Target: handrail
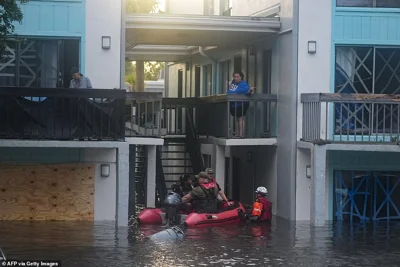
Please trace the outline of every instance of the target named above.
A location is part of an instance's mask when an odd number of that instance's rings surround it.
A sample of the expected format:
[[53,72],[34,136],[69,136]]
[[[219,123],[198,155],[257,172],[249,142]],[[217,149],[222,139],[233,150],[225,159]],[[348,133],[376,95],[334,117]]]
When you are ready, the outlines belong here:
[[39,88],[17,87],[0,87],[0,96],[8,96],[19,97],[17,96],[26,97],[45,97],[82,98],[106,98],[125,99],[126,95],[126,90],[122,90],[100,89],[77,89],[73,88],[69,89],[59,88]]
[[202,171],[204,171],[205,167],[204,160],[201,154],[201,149],[198,136],[192,118],[193,113],[191,113],[187,108],[186,110],[186,117],[187,121],[186,128],[186,140],[188,147],[189,152],[192,163],[193,171],[194,173],[198,173]]
[[301,103],[318,102],[331,102],[354,103],[400,103],[400,95],[390,94],[358,94],[336,93],[302,93],[301,96]]

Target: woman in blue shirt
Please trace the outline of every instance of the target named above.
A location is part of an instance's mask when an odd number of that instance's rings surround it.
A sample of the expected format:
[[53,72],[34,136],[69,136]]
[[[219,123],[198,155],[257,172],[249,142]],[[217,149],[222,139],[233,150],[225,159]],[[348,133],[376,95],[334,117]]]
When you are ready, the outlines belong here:
[[[236,122],[235,129],[240,129],[238,134],[240,137],[244,137],[245,116],[247,111],[249,107],[249,102],[230,102],[230,114],[234,117]],[[239,71],[233,73],[233,80],[230,85],[228,89],[228,95],[237,94],[248,95],[253,93],[256,87],[250,87],[248,83],[244,81],[244,77],[243,73]]]

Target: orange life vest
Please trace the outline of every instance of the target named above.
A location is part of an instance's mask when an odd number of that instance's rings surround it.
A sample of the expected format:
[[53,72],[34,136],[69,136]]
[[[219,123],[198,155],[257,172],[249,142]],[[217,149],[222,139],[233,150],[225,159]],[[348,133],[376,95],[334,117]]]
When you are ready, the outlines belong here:
[[253,216],[257,216],[260,217],[262,213],[263,207],[262,203],[258,201],[255,201],[255,203],[253,205],[252,211],[251,215]]

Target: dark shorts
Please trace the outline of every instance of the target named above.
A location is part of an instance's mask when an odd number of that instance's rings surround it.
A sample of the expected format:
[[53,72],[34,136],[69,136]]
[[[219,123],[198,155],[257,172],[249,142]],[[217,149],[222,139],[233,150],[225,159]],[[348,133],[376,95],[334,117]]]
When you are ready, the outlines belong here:
[[[247,102],[243,103],[239,103],[237,104],[241,106],[237,106],[236,108],[234,102],[230,107],[230,114],[233,116],[238,118],[243,117],[245,116],[247,111],[249,107],[249,103]],[[243,105],[240,105],[241,104]]]

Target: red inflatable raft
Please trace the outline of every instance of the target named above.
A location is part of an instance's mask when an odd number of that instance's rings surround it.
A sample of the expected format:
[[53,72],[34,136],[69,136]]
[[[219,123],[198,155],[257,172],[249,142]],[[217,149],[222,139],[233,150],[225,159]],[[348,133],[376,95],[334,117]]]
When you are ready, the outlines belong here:
[[[194,212],[188,215],[184,214],[180,214],[182,224],[189,228],[200,227],[204,227],[225,225],[239,222],[241,219],[238,210],[245,212],[245,208],[243,206],[240,202],[234,202],[234,205],[228,207],[226,203],[223,206],[224,211],[217,213],[213,214],[205,213],[198,213]],[[147,208],[142,211],[138,216],[138,220],[140,224],[156,224],[158,225],[166,223],[166,217],[165,213],[162,209],[154,208]]]

